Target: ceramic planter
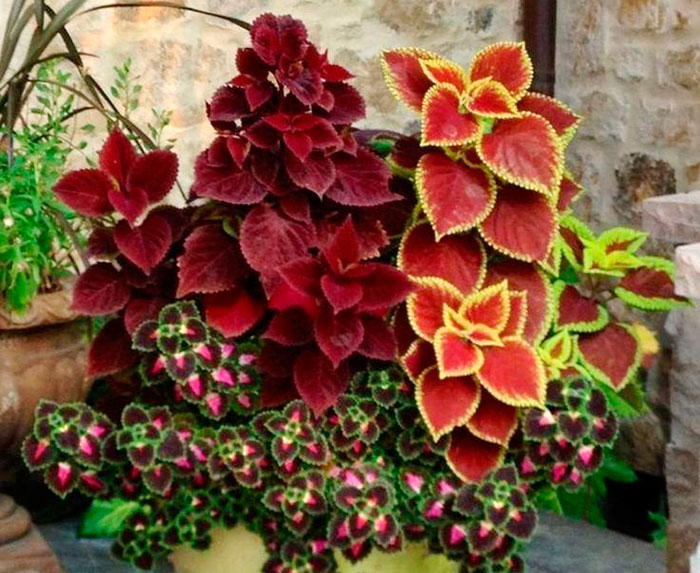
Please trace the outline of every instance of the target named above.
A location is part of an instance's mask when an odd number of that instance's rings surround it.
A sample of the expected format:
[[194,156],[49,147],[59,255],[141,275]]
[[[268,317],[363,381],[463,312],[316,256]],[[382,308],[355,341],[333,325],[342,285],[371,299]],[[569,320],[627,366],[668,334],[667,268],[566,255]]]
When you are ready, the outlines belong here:
[[[268,557],[262,541],[258,536],[239,525],[231,530],[219,529],[212,532],[212,543],[208,550],[202,551],[189,548],[178,549],[169,557],[177,573],[200,573],[204,571],[208,573],[259,573]],[[390,554],[373,551],[368,558],[354,565],[345,559],[337,551],[338,573],[457,573],[459,565],[440,555],[430,554],[423,544],[411,543],[402,552]]]
[[24,437],[31,429],[36,405],[40,397],[61,402],[83,400],[91,386],[86,377],[86,353],[85,322],[77,317],[70,309],[71,293],[67,289],[55,292],[39,295],[25,314],[18,316],[4,310],[0,310],[0,486],[11,481],[18,465],[19,448]]

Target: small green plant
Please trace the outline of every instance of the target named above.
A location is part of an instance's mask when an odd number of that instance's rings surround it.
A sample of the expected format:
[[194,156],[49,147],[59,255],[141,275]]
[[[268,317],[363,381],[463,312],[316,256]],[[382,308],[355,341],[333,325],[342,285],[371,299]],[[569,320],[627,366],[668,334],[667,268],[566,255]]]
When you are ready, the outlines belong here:
[[75,122],[70,120],[76,112],[75,97],[69,92],[71,75],[56,68],[55,61],[39,67],[37,76],[42,82],[36,84],[36,104],[30,108],[23,126],[14,132],[14,157],[10,164],[7,154],[0,156],[0,212],[2,223],[0,227],[0,290],[5,296],[5,305],[11,310],[21,312],[26,309],[39,290],[48,291],[58,288],[62,279],[76,272],[78,264],[74,241],[81,242],[80,223],[71,210],[54,198],[52,187],[64,171],[66,160],[72,149],[84,147],[84,143],[75,144]]

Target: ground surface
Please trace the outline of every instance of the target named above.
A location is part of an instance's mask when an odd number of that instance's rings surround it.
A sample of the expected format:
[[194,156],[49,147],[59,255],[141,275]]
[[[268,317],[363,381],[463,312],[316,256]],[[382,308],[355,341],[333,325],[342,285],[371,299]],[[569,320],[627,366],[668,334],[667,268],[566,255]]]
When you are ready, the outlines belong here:
[[[566,571],[580,573],[660,573],[664,571],[663,553],[647,543],[559,516],[545,514],[527,554],[530,573],[560,573]],[[40,530],[57,555],[66,573],[134,573],[129,565],[113,560],[109,555],[109,541],[77,539],[75,535],[76,521],[65,521],[61,523],[41,525]],[[171,570],[163,565],[156,573],[164,573]]]

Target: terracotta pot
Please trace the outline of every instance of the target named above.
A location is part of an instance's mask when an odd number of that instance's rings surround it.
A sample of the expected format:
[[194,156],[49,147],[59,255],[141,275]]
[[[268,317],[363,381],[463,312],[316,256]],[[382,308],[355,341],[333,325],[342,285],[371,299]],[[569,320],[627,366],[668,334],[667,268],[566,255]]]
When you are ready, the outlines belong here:
[[20,316],[0,309],[0,486],[9,482],[18,466],[19,450],[23,438],[32,428],[35,407],[41,397],[61,402],[83,400],[91,387],[86,377],[86,356],[87,340],[85,335],[86,323],[70,310],[70,290],[61,291],[39,295],[26,313]]
[[[200,551],[187,547],[178,548],[169,558],[177,573],[260,573],[267,558],[267,554],[262,539],[240,525],[230,529],[217,529],[212,532],[212,545],[206,550]],[[426,544],[408,543],[403,551],[389,554],[373,551],[369,557],[354,565],[337,553],[338,573],[457,573],[459,565],[443,556],[429,553]]]

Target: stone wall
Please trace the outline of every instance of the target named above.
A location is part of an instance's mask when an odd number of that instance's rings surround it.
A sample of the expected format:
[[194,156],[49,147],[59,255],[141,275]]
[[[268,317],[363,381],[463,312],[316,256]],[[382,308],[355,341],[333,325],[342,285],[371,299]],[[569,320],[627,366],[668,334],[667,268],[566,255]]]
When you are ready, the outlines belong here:
[[[382,79],[378,55],[384,48],[420,45],[466,64],[474,52],[488,43],[520,37],[520,0],[188,0],[188,6],[231,15],[250,21],[262,12],[289,13],[306,21],[312,41],[329,50],[331,59],[346,66],[357,76],[355,84],[368,101],[368,116],[363,125],[402,129],[415,118],[391,97]],[[178,138],[175,148],[182,158],[181,183],[189,185],[192,161],[214,135],[204,115],[204,102],[216,88],[234,75],[235,49],[247,43],[247,32],[220,20],[164,8],[104,10],[80,18],[70,27],[80,48],[99,57],[89,60],[89,66],[100,83],[108,84],[114,80],[113,66],[121,63],[130,55],[133,59],[133,69],[144,86],[142,99],[143,109],[136,113],[136,119],[148,119],[151,106],[173,109],[172,128],[167,135]],[[0,0],[0,15],[7,12],[12,0]],[[102,4],[97,0],[89,0],[88,6]],[[65,0],[54,0],[53,5],[63,5]]]

